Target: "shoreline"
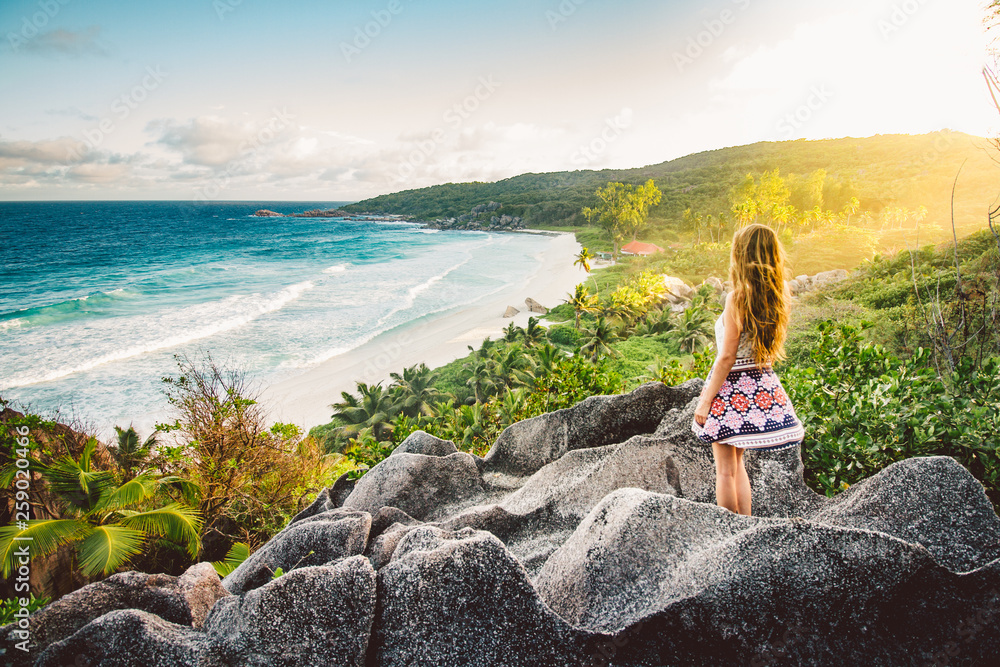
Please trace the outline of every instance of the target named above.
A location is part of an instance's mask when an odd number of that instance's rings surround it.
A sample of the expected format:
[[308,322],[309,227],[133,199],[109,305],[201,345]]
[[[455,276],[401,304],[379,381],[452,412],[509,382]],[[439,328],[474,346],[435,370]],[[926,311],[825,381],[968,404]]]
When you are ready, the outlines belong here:
[[[564,302],[568,293],[587,278],[588,273],[573,264],[581,248],[573,233],[547,233],[537,235],[546,241],[537,254],[540,260],[540,267],[531,277],[469,306],[462,306],[449,312],[424,317],[382,334],[354,349],[325,361],[297,375],[272,384],[262,391],[261,401],[273,422],[295,423],[305,431],[332,420],[330,404],[341,400],[341,391],[354,393],[358,382],[387,386],[391,381],[390,374],[421,363],[435,369],[467,355],[469,344],[477,349],[486,337],[498,338],[510,322],[526,328],[529,317],[545,317],[528,312],[524,299],[531,298],[550,309]],[[512,318],[502,317],[508,306],[513,306],[522,312]]]

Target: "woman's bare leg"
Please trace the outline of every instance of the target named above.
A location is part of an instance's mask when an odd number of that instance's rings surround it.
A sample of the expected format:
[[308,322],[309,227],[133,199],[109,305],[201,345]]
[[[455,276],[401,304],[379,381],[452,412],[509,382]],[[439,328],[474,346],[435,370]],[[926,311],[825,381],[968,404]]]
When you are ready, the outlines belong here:
[[712,447],[715,460],[717,477],[716,488],[717,504],[735,513],[739,513],[739,503],[737,491],[737,457],[736,448],[730,445],[715,442]]
[[736,451],[737,467],[736,484],[736,493],[738,501],[739,513],[747,516],[751,516],[751,503],[752,493],[749,478],[746,470],[743,455],[745,451],[741,448],[734,448]]

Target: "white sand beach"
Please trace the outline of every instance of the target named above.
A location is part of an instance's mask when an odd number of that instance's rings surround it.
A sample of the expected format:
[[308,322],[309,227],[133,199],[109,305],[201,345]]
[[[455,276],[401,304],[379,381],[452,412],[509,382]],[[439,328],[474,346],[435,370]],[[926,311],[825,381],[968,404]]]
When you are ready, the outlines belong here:
[[[330,422],[330,404],[340,400],[342,391],[354,392],[357,382],[390,384],[390,374],[421,363],[436,368],[468,354],[468,346],[478,347],[486,337],[498,338],[511,321],[524,328],[530,316],[524,299],[531,298],[548,308],[562,304],[576,285],[587,278],[587,273],[573,263],[581,248],[571,233],[538,235],[538,244],[541,267],[531,278],[470,306],[428,318],[390,331],[347,353],[330,359],[301,374],[268,387],[261,396],[272,420],[295,424],[305,429]],[[510,320],[503,317],[508,306],[513,306],[522,312]]]

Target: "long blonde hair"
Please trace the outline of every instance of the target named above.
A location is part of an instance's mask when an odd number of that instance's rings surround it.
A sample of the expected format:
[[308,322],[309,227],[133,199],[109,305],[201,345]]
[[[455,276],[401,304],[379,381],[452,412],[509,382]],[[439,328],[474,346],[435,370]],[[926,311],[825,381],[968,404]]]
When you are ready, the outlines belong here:
[[752,345],[753,355],[756,364],[763,367],[785,358],[784,346],[790,317],[789,295],[785,286],[786,258],[784,249],[773,229],[760,224],[752,224],[735,232],[732,244],[730,271],[729,275],[734,294],[734,315],[742,330]]

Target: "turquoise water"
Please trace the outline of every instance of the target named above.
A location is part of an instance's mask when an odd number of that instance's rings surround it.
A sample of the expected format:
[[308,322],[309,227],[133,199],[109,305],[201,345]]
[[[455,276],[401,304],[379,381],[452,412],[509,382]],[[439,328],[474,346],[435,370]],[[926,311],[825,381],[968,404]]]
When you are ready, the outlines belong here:
[[260,207],[287,213],[335,207],[336,203],[241,202],[191,205],[177,202],[50,202],[0,204],[0,396],[41,411],[81,420],[106,434],[114,424],[149,423],[166,415],[167,406],[160,377],[178,374],[174,354],[197,356],[207,350],[216,360],[243,367],[263,385],[285,379],[416,319],[476,302],[530,277],[540,266],[536,240],[529,235],[425,230],[411,223],[367,220],[250,217]]

